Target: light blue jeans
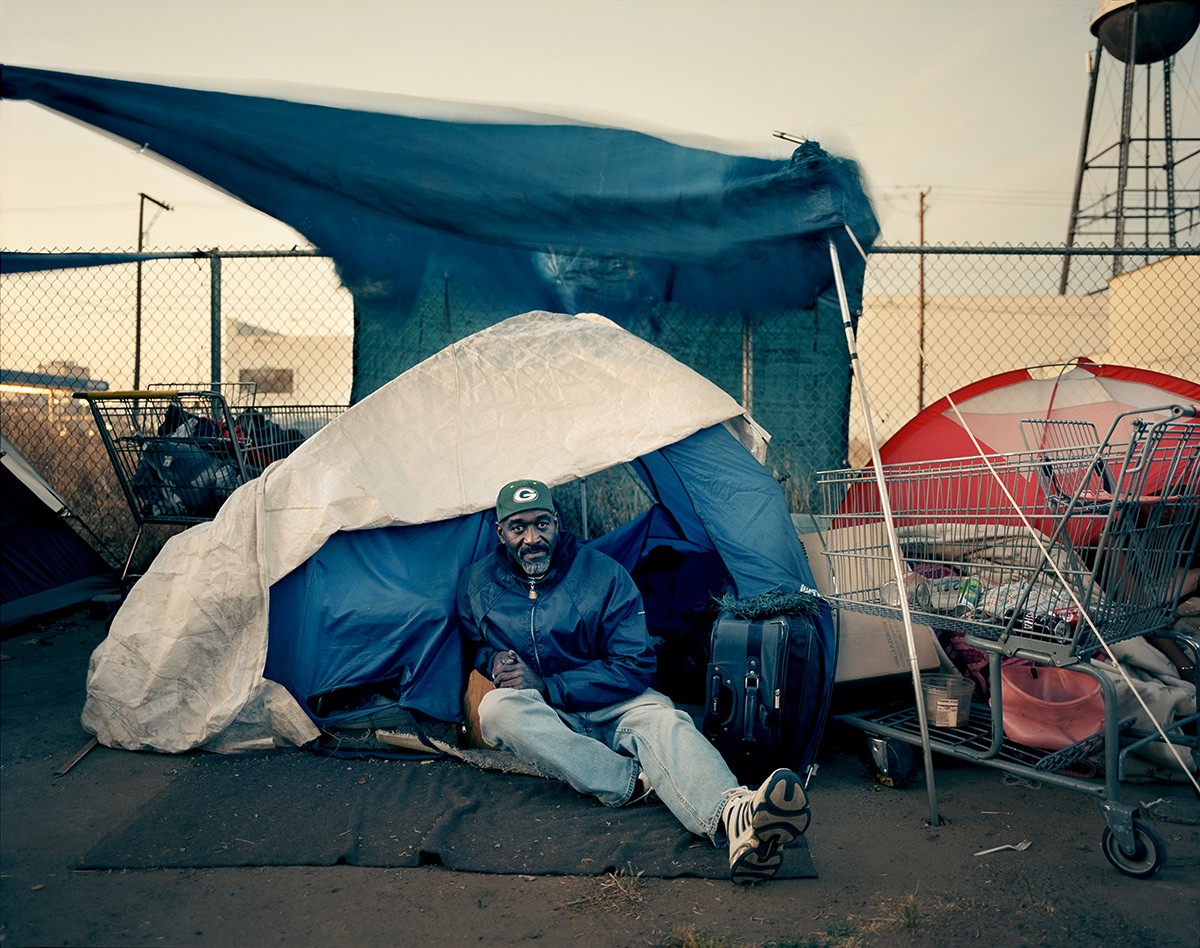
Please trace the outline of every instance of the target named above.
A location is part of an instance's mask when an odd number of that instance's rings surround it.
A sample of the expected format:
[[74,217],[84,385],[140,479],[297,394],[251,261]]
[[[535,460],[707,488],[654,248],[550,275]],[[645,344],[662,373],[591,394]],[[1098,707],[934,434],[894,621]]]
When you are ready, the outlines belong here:
[[721,816],[726,800],[739,783],[717,750],[703,737],[688,714],[677,709],[667,697],[651,689],[626,702],[589,712],[565,712],[550,707],[537,690],[501,688],[486,693],[479,706],[481,736],[490,746],[509,751],[547,776],[561,779],[582,794],[596,796],[604,805],[619,806],[629,802],[636,790],[639,770],[643,772],[659,797],[687,830],[721,844],[724,840]]

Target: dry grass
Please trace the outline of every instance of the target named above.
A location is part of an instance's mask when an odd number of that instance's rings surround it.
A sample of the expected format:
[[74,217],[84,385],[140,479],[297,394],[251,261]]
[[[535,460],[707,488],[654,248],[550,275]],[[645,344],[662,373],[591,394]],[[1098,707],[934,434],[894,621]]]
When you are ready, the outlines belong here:
[[136,530],[136,523],[125,499],[112,464],[90,414],[82,403],[62,407],[53,413],[47,411],[44,404],[35,405],[16,398],[5,397],[0,415],[3,419],[3,433],[21,454],[25,456],[60,495],[70,511],[87,529],[81,529],[79,523],[72,524],[114,567],[122,565]]
[[1047,914],[1053,914],[1056,910],[1054,904],[1048,900],[1034,894],[1032,883],[1027,874],[1022,872],[1020,876],[1021,883],[1026,895],[1027,904],[1031,907],[1043,911]]
[[737,948],[734,943],[720,937],[712,936],[698,930],[693,926],[676,926],[661,940],[656,943],[657,948]]
[[619,911],[636,918],[640,906],[644,900],[642,871],[630,868],[611,872],[602,877],[597,891],[567,903],[569,907],[585,906],[610,911]]
[[872,915],[849,915],[843,919],[831,920],[823,934],[810,936],[807,942],[797,943],[824,948],[856,948],[860,946],[887,944],[897,941],[916,944],[936,944],[961,940],[985,940],[994,927],[1030,912],[1039,917],[1055,914],[1055,907],[1050,901],[1035,896],[1029,879],[1023,876],[1022,883],[1027,895],[1025,903],[1010,906],[1003,912],[985,900],[969,896],[956,898],[922,895],[918,889],[903,897],[883,900]]
[[[600,536],[638,516],[649,508],[649,498],[645,488],[638,476],[627,465],[619,465],[555,489],[555,502],[564,523],[573,532],[582,538]],[[586,530],[584,522],[584,499],[586,495]]]
[[748,942],[733,940],[699,931],[693,926],[676,926],[661,939],[653,944],[658,948],[852,948],[862,943],[854,938],[852,931],[846,931],[845,936],[836,933],[838,926],[831,926],[830,933],[811,936],[799,941]]

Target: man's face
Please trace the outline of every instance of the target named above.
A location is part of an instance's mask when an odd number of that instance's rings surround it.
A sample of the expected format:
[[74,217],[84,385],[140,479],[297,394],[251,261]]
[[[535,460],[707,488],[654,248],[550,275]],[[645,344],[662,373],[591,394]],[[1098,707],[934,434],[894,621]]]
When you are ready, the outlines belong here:
[[552,511],[535,509],[519,512],[510,516],[497,526],[498,535],[512,561],[528,576],[537,577],[544,575],[549,570],[558,534],[558,518]]

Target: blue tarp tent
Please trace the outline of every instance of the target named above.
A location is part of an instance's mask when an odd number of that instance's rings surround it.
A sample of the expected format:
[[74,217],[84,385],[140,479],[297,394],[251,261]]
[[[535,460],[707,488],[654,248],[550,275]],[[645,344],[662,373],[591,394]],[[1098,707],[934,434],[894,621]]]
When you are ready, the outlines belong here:
[[[465,568],[496,545],[493,511],[488,510],[436,523],[335,534],[302,566],[273,586],[270,603],[270,641],[265,676],[284,684],[320,727],[348,726],[398,705],[443,720],[458,720],[463,657],[458,639],[444,635],[448,623],[453,624],[456,581]],[[717,424],[632,461],[650,504],[643,514],[590,542],[625,566],[642,588],[651,635],[670,656],[677,645],[704,644],[713,620],[713,597],[728,591],[742,597],[815,588],[778,483],[728,429]],[[677,699],[698,698],[702,669],[680,669],[660,659],[659,687]],[[832,676],[833,651],[830,627],[822,626],[825,662]],[[827,606],[817,621],[829,620]]]
[[121,586],[113,569],[107,565],[99,554],[66,523],[69,512],[61,499],[27,459],[0,434],[0,497],[4,500],[0,515],[0,532],[4,537],[0,549],[0,628],[6,629],[86,602],[101,595],[118,593]]
[[[601,316],[541,313],[513,317],[444,349],[353,407],[231,496],[214,519],[172,538],[132,590],[92,659],[83,722],[105,745],[171,751],[257,747],[281,739],[308,745],[326,728],[398,707],[450,722],[459,718],[463,669],[453,595],[461,570],[495,542],[490,511],[501,483],[532,474],[559,488],[627,464],[645,488],[642,509],[592,541],[630,568],[645,591],[651,629],[666,641],[719,591],[745,598],[774,591],[815,594],[812,578],[780,486],[761,463],[767,438],[732,398],[690,369]],[[823,607],[813,618],[831,683],[836,646],[829,610]]]

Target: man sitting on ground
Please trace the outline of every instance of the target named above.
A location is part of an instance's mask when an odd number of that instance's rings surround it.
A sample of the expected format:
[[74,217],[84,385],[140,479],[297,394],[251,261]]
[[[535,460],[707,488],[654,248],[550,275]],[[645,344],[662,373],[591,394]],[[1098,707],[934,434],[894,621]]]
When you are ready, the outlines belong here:
[[550,488],[537,480],[513,480],[499,491],[496,506],[498,548],[466,571],[459,585],[458,607],[463,635],[475,668],[497,686],[482,697],[478,711],[482,738],[491,747],[508,750],[540,771],[609,806],[625,806],[655,794],[687,829],[720,845],[728,840],[730,878],[739,884],[771,879],[783,864],[783,848],[806,830],[811,816],[800,776],[788,769],[775,770],[755,791],[740,784],[722,757],[669,698],[648,687],[656,666],[639,591],[628,573],[607,555],[582,546],[559,522]]

